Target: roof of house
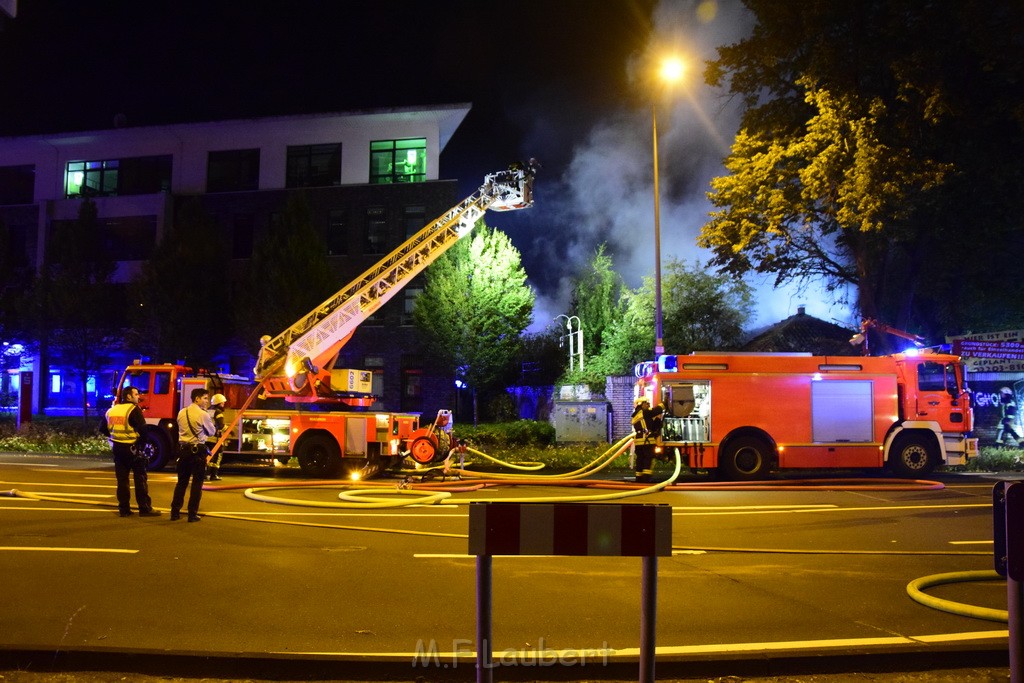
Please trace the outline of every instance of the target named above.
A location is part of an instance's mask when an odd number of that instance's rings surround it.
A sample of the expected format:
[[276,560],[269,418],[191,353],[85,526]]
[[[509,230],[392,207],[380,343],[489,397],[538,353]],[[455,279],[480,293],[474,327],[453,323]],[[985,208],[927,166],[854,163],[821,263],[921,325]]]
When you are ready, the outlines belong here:
[[815,355],[836,355],[849,356],[860,355],[861,348],[850,344],[849,340],[855,332],[838,325],[828,322],[807,314],[804,307],[800,306],[797,313],[777,323],[744,344],[741,350],[749,352],[809,352]]

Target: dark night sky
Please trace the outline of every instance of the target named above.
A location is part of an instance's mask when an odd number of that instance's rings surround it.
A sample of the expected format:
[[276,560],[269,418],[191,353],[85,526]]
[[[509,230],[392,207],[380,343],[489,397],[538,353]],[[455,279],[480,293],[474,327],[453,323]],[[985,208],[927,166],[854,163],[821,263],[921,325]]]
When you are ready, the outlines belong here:
[[[653,205],[651,186],[650,95],[635,76],[657,45],[679,45],[698,60],[714,57],[714,47],[741,39],[751,24],[738,0],[529,0],[502,3],[483,0],[225,2],[221,0],[154,2],[147,0],[21,0],[17,18],[0,23],[0,136],[109,128],[118,113],[134,125],[467,102],[474,107],[441,156],[441,178],[458,178],[464,195],[474,190],[484,174],[533,155],[543,163],[534,210],[487,217],[512,237],[539,297],[538,327],[566,309],[568,279],[587,264],[599,242],[607,242],[617,268],[631,287],[653,272]],[[704,195],[735,133],[737,114],[703,83],[697,65],[685,93],[659,114],[662,190],[662,255],[692,261],[703,256],[693,242],[709,208]],[[829,309],[815,310],[814,297],[763,296],[756,323],[772,322],[795,312],[797,303],[808,303],[810,312],[829,319]]]

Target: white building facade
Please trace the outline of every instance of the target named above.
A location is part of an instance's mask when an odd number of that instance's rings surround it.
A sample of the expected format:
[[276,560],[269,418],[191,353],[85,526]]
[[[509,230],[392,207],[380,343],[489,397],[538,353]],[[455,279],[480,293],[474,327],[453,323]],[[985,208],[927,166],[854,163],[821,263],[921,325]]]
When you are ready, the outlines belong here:
[[[124,283],[135,277],[173,222],[176,203],[184,198],[197,197],[231,244],[232,270],[244,269],[254,245],[277,221],[290,193],[302,191],[309,197],[314,223],[328,246],[328,256],[342,283],[358,275],[458,200],[455,180],[441,180],[439,169],[440,154],[470,110],[469,104],[448,105],[196,123],[0,138],[0,218],[10,234],[10,262],[28,276],[42,267],[55,224],[77,220],[83,196],[95,201],[105,243],[117,265],[114,281]],[[365,332],[361,329],[345,351],[348,366],[373,368],[382,408],[393,410],[431,410],[447,396],[428,397],[424,391],[432,376],[420,359],[413,334],[400,334],[411,325],[410,302],[418,289],[414,286],[404,299],[400,297]],[[41,368],[37,360],[33,406],[48,412],[72,412],[81,402],[81,387],[69,387],[69,373],[58,366]],[[111,368],[90,378],[93,404],[99,411],[108,400]],[[250,360],[246,358],[225,359],[224,370],[238,371]]]

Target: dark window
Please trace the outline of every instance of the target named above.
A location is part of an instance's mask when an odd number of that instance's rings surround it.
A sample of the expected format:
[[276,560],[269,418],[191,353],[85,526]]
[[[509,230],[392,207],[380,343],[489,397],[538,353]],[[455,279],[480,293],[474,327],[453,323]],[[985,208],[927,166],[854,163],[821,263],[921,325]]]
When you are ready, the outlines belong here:
[[165,395],[169,393],[171,384],[170,379],[171,375],[170,372],[162,371],[155,373],[154,392],[156,394]]
[[348,254],[348,209],[332,209],[329,214],[329,218],[328,227],[326,235],[326,243],[329,255],[335,256]]
[[403,213],[403,219],[405,230],[405,236],[407,239],[411,237],[424,227],[426,223],[424,206],[409,206],[404,208]]
[[417,138],[413,139],[371,141],[369,182],[375,184],[401,182],[421,182],[426,180],[426,138]]
[[415,302],[418,297],[423,291],[422,286],[414,285],[410,285],[403,290],[403,300],[404,306],[400,323],[402,325],[414,325],[414,317],[413,313],[415,306]]
[[[111,261],[147,260],[152,256],[156,242],[157,217],[152,216],[133,216],[99,219],[97,223],[98,252]],[[54,249],[59,246],[64,236],[79,228],[76,220],[54,220],[51,224],[51,240],[47,245],[49,256],[58,262],[63,262],[64,256]]]
[[254,236],[254,217],[250,214],[238,214],[233,217],[231,228],[231,235],[232,239],[231,248],[231,254],[232,258],[239,259],[251,258],[253,252]]
[[259,177],[260,149],[208,152],[208,167],[207,192],[253,191],[258,189]]
[[35,165],[20,165],[18,166],[0,166],[0,205],[32,204],[34,200]]
[[331,186],[340,185],[341,167],[341,143],[333,144],[308,145],[302,146],[291,146],[287,147],[286,187],[291,188]]
[[120,159],[120,183],[118,194],[124,195],[145,194],[152,194],[171,191],[172,155]]
[[156,236],[157,220],[156,216],[134,216],[105,219],[100,219],[100,230],[106,249],[107,256],[115,261],[146,260],[151,258],[156,244]]
[[918,367],[918,383],[920,391],[944,391],[946,387],[945,380],[945,374],[946,366],[937,362],[922,362]]
[[387,241],[387,217],[385,207],[368,207],[366,214],[366,238],[364,248],[364,254],[382,254],[386,253]]

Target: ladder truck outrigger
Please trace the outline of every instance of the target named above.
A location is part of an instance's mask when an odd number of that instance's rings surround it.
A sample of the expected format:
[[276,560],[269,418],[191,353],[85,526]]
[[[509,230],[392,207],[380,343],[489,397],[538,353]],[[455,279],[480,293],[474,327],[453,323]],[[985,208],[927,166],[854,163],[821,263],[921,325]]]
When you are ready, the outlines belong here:
[[[191,389],[199,387],[228,396],[227,426],[218,443],[227,458],[243,460],[277,459],[283,463],[296,456],[303,471],[313,476],[332,477],[347,472],[366,476],[399,465],[408,455],[421,465],[444,458],[448,454],[451,412],[443,410],[429,426],[420,427],[419,414],[321,409],[326,405],[351,408],[367,408],[374,402],[369,371],[335,368],[339,353],[361,324],[460,239],[471,232],[487,210],[506,211],[529,208],[533,203],[532,184],[537,165],[533,159],[527,164],[516,164],[504,171],[488,174],[476,191],[420,230],[387,256],[279,334],[261,339],[261,347],[254,372],[255,384],[246,377],[197,371],[181,365],[135,363],[124,370],[114,393],[119,396],[121,387],[134,386],[140,389],[140,401],[148,426],[144,445],[151,470],[162,469],[171,459],[177,443],[176,413],[190,402]],[[280,399],[289,404],[318,404],[317,409],[265,409],[257,405],[269,399]]]

